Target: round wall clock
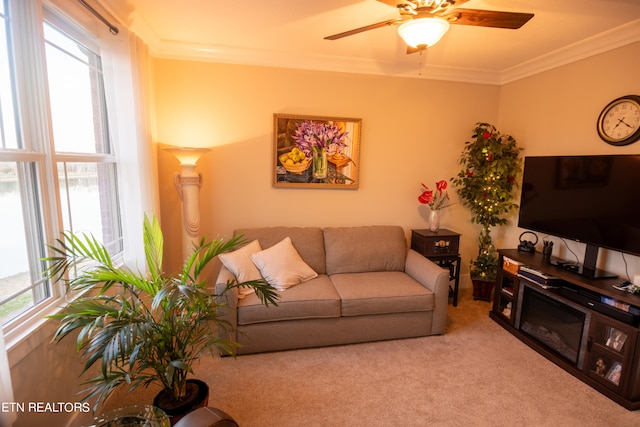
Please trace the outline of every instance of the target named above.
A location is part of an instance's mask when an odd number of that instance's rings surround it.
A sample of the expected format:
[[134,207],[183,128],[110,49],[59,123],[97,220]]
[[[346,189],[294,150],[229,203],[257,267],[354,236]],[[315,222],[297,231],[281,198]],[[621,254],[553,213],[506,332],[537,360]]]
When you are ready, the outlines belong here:
[[616,99],[609,103],[602,111],[599,116],[597,123],[597,128],[600,138],[611,145],[621,146],[630,144],[640,139],[640,96],[636,95],[627,95]]

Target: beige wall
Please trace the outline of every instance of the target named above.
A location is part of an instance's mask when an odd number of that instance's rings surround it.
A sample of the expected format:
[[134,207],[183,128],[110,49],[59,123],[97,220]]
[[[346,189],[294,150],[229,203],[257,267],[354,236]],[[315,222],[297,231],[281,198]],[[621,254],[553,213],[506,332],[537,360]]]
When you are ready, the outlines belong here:
[[[335,73],[317,72],[167,60],[155,60],[156,107],[158,143],[220,145],[200,160],[198,169],[204,178],[201,194],[203,231],[210,235],[229,235],[238,227],[278,225],[313,226],[345,226],[365,224],[399,224],[407,230],[427,227],[426,209],[417,202],[421,181],[433,188],[437,180],[451,178],[457,171],[457,159],[476,121],[497,121],[499,90],[497,86]],[[362,118],[360,165],[360,188],[356,190],[287,189],[272,187],[273,113],[283,113]],[[179,244],[180,202],[171,182],[173,173],[178,169],[177,161],[160,149],[159,164],[163,227],[171,244]],[[458,205],[445,210],[442,225],[457,230],[467,227],[468,213]],[[475,246],[475,237],[468,233],[463,237],[463,244],[469,247]],[[173,256],[169,266],[181,260]],[[196,132],[197,138],[189,139],[190,132]]]
[[[238,227],[279,225],[324,226],[371,224],[399,224],[407,230],[427,227],[426,209],[417,203],[420,181],[432,186],[436,180],[452,178],[458,171],[457,159],[476,121],[495,123],[502,132],[512,134],[525,149],[524,154],[638,153],[638,144],[625,147],[612,147],[600,141],[595,131],[595,121],[602,107],[621,94],[640,93],[636,80],[621,77],[640,74],[640,44],[636,43],[502,86],[281,69],[159,59],[154,60],[157,134],[157,143],[191,146],[216,146],[198,163],[204,179],[201,194],[203,233],[228,236]],[[358,117],[363,119],[360,182],[359,190],[276,189],[272,187],[273,113]],[[179,164],[171,156],[159,151],[159,167],[163,226],[169,247],[180,246],[180,201],[171,182]],[[443,226],[462,233],[463,273],[468,273],[468,261],[476,255],[477,226],[469,224],[469,211],[458,203],[444,211]],[[495,232],[497,247],[516,247],[520,230],[513,225]],[[175,269],[181,258],[177,250],[168,252],[168,266]],[[618,273],[624,274],[621,264],[605,251],[605,260]],[[637,258],[627,256],[632,274],[640,270]],[[454,190],[449,195],[457,202]]]
[[89,378],[89,375],[80,376],[84,363],[76,349],[76,341],[74,336],[69,336],[59,344],[49,342],[59,324],[57,320],[47,320],[42,323],[37,332],[27,337],[19,345],[22,354],[18,358],[14,350],[10,355],[11,363],[11,369],[13,392],[13,401],[24,405],[25,411],[19,411],[12,427],[27,427],[40,426],[45,422],[50,426],[72,426],[89,425],[94,416],[92,409],[88,412],[81,410],[67,410],[47,411],[40,409],[29,409],[31,404],[38,402],[52,403],[52,405],[79,404],[81,399],[86,393],[80,393],[85,388],[80,384]]
[[[640,142],[622,147],[615,147],[605,143],[599,138],[596,129],[596,121],[604,106],[617,97],[630,94],[640,94],[640,82],[636,76],[640,75],[640,42],[605,53],[502,86],[500,94],[500,110],[498,122],[502,128],[516,136],[524,149],[524,155],[630,154],[640,154]],[[619,252],[600,250],[599,267],[621,275],[640,274],[640,258],[626,255],[624,260]],[[506,233],[503,247],[514,247],[522,230],[513,227]],[[561,257],[572,260],[573,256],[563,244],[556,240],[555,248]],[[569,248],[576,252],[581,262],[584,254],[584,245],[568,242]],[[594,195],[594,203],[606,203],[606,195]]]

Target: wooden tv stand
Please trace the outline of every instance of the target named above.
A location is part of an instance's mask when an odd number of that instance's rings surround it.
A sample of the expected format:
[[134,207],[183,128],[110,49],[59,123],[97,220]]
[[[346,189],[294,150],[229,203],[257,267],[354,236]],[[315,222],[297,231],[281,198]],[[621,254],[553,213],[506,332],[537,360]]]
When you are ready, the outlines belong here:
[[[579,379],[631,411],[640,409],[640,330],[638,324],[640,318],[624,310],[595,302],[598,297],[613,298],[622,305],[628,304],[632,311],[640,306],[640,296],[615,289],[612,285],[621,283],[622,279],[589,279],[546,262],[540,253],[529,253],[511,249],[499,251],[499,266],[493,304],[490,317],[508,331],[542,355]],[[570,356],[555,348],[550,347],[547,342],[531,333],[531,326],[525,318],[537,319],[556,316],[545,314],[550,307],[558,307],[559,330],[564,328],[563,319],[583,318],[577,327],[580,337],[572,339],[578,342]],[[547,281],[543,288],[537,281],[523,277],[517,269],[523,266],[530,267],[556,279]],[[537,309],[535,304],[547,307]],[[573,320],[566,320],[568,326]]]

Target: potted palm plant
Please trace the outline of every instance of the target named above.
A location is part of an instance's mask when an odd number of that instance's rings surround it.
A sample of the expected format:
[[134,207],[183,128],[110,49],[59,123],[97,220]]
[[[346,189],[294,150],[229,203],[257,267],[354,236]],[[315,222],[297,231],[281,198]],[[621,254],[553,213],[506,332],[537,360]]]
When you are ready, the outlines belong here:
[[[143,233],[147,272],[135,271],[126,266],[116,265],[103,245],[90,235],[67,233],[51,249],[53,255],[45,259],[48,264],[45,274],[49,279],[65,281],[70,291],[87,291],[72,301],[59,313],[50,317],[61,320],[53,339],[56,343],[73,332],[77,332],[77,348],[86,362],[82,372],[86,372],[99,363],[99,375],[86,381],[85,400],[97,398],[94,409],[116,389],[127,385],[130,391],[140,386],[159,385],[162,389],[153,403],[172,417],[172,424],[182,415],[200,406],[206,406],[208,395],[206,383],[186,378],[193,373],[194,364],[204,352],[217,350],[234,354],[237,343],[219,338],[218,329],[228,329],[229,325],[218,314],[222,305],[214,294],[210,293],[201,277],[203,271],[217,255],[237,248],[244,243],[240,235],[226,241],[219,239],[208,241],[203,238],[186,259],[180,271],[173,275],[164,273],[162,268],[163,248],[163,236],[158,220],[144,218]],[[276,304],[277,294],[274,288],[262,280],[242,283],[230,282],[226,287],[251,286],[264,305]]]
[[490,300],[497,273],[498,255],[491,236],[491,227],[507,224],[506,214],[519,207],[514,201],[517,175],[521,170],[522,160],[520,156],[520,149],[512,136],[499,133],[493,125],[486,123],[477,123],[473,131],[472,140],[466,143],[458,163],[463,167],[452,180],[463,203],[472,213],[471,221],[482,226],[479,237],[479,252],[477,257],[471,261],[470,273],[474,288],[474,299]]

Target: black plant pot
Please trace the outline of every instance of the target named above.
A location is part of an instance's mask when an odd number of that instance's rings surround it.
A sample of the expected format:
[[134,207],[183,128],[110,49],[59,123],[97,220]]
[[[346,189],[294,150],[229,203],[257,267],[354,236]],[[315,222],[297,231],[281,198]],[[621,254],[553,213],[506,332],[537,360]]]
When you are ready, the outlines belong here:
[[187,395],[182,401],[176,401],[169,392],[163,390],[154,398],[153,405],[163,410],[169,417],[172,427],[176,423],[183,417],[190,412],[201,407],[205,407],[208,405],[209,389],[205,382],[195,379],[187,379]]

